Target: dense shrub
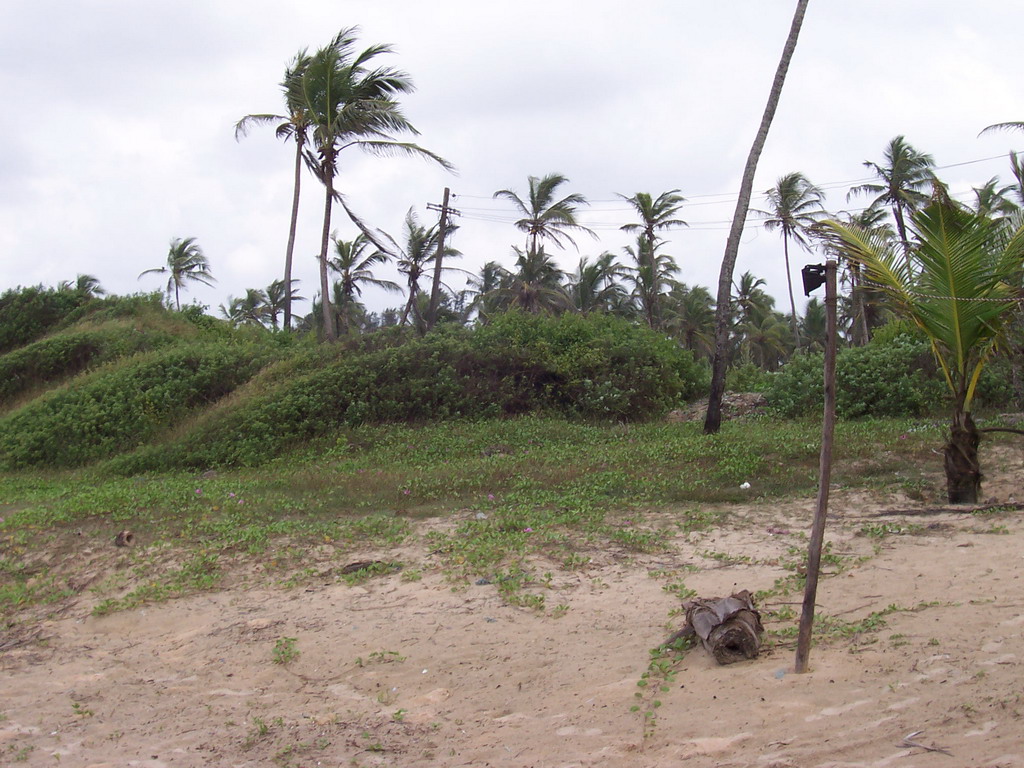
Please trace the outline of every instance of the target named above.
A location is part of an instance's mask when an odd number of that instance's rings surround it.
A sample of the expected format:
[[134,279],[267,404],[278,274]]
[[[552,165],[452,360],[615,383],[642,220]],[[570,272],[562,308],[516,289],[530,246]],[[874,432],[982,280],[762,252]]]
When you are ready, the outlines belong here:
[[304,353],[317,364],[311,365],[305,356],[271,366],[247,387],[246,397],[209,413],[192,432],[173,445],[148,448],[111,465],[119,472],[136,472],[174,464],[196,468],[228,464],[254,465],[264,462],[288,447],[343,425],[488,417],[535,412],[550,412],[589,418],[642,419],[658,416],[700,389],[703,370],[692,355],[658,334],[615,318],[570,316],[551,318],[510,313],[475,331],[452,326],[439,329],[422,339],[408,338],[401,345],[392,345],[395,333],[375,342],[361,342],[362,352],[347,347],[322,348]]
[[168,333],[144,332],[127,326],[113,327],[109,326],[101,329],[62,333],[48,337],[0,356],[0,405],[4,405],[20,394],[75,375],[92,366],[127,355],[158,348],[176,342],[178,337]]
[[[937,370],[928,343],[905,335],[898,335],[886,343],[874,342],[866,346],[841,350],[837,355],[836,370],[836,414],[843,418],[898,416],[917,416],[941,410],[945,403],[945,384]],[[823,400],[823,358],[821,354],[796,356],[772,377],[765,393],[771,408],[781,415],[791,417],[820,412]]]
[[130,449],[150,441],[161,430],[181,419],[193,408],[212,403],[250,378],[266,361],[266,353],[253,345],[205,343],[181,346],[128,359],[122,364],[101,369],[66,388],[53,391],[0,420],[0,467],[17,468],[34,465],[75,466]]
[[0,355],[38,339],[62,322],[70,313],[89,300],[79,293],[38,286],[6,290],[0,297]]

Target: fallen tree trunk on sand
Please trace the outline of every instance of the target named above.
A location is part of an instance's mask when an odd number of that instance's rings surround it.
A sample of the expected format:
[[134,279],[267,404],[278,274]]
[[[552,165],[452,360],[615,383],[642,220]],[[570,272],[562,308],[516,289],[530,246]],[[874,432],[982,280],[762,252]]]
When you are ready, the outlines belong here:
[[705,648],[720,665],[756,658],[759,652],[763,630],[759,614],[754,605],[748,590],[744,590],[727,598],[697,599],[684,604],[686,611],[686,626],[666,641],[666,646],[681,638],[695,636],[699,638]]

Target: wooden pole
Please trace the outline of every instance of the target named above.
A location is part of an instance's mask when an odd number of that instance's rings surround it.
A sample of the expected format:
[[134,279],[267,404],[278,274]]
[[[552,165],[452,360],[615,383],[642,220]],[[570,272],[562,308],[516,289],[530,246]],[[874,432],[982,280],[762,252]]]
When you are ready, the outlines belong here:
[[427,321],[427,330],[432,329],[435,324],[440,297],[441,274],[445,239],[447,232],[448,209],[450,190],[447,186],[444,190],[439,223],[437,248]]
[[822,439],[819,468],[819,486],[816,509],[808,553],[805,590],[799,629],[795,668],[797,673],[807,672],[811,642],[816,598],[816,593],[828,506],[835,420],[835,370],[837,339],[837,261],[831,258],[826,261],[826,343],[824,367],[824,407]]

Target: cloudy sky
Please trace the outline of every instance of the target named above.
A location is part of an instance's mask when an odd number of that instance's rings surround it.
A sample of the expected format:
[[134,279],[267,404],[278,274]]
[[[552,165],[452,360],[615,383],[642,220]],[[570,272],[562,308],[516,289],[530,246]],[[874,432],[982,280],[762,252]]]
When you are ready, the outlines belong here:
[[[279,80],[295,52],[324,45],[342,27],[359,25],[361,43],[392,43],[396,52],[385,61],[410,73],[418,90],[402,102],[424,145],[454,163],[457,176],[416,159],[345,156],[338,184],[358,213],[376,227],[397,236],[410,207],[426,222],[437,220],[426,204],[439,202],[446,185],[461,216],[455,241],[470,272],[492,259],[511,267],[511,246],[524,244],[508,202],[491,199],[494,191],[509,187],[525,195],[528,176],[560,172],[592,203],[581,217],[601,238],[577,237],[579,249],[557,253],[561,266],[571,272],[581,257],[622,250],[632,239],[618,227],[634,219],[618,195],[681,189],[689,228],[673,231],[668,246],[686,283],[715,286],[745,158],[759,122],[796,1],[792,0],[650,0],[630,4],[608,0],[438,1],[304,0],[300,3],[227,0],[5,0],[0,45],[0,289],[95,275],[110,293],[161,289],[161,277],[138,274],[164,263],[171,238],[195,236],[211,262],[216,288],[194,287],[186,294],[216,311],[221,303],[281,277],[291,197],[291,146],[276,140],[268,127],[236,143],[232,127],[244,114],[282,111]],[[1007,151],[1024,148],[1024,132],[977,136],[987,124],[1024,118],[1024,85],[1018,56],[1024,6],[1002,0],[812,0],[754,187],[763,192],[785,173],[800,171],[826,190],[829,210],[854,210],[865,202],[845,199],[849,186],[869,180],[864,160],[881,161],[885,144],[897,134],[934,157],[942,177],[962,200],[993,175],[1010,179]],[[737,268],[763,277],[784,307],[785,281],[780,238],[752,219],[746,228]],[[322,214],[322,188],[307,175],[300,218],[296,274],[307,297],[317,290],[315,255]],[[368,294],[370,309],[398,305],[402,297]],[[339,209],[334,220],[340,238],[357,234]],[[821,257],[797,253],[793,279],[801,266]]]

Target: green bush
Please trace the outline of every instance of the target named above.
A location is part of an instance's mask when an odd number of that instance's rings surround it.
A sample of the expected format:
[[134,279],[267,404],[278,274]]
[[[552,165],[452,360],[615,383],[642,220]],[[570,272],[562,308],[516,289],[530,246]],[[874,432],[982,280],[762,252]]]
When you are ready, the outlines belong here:
[[123,356],[176,343],[177,337],[167,333],[144,333],[133,328],[123,326],[56,334],[0,356],[0,406],[21,394],[75,375],[90,367]]
[[734,393],[765,392],[769,387],[773,374],[752,363],[747,363],[728,369],[726,377],[726,390]]
[[38,339],[62,322],[70,313],[89,300],[80,294],[72,291],[45,288],[41,286],[11,289],[0,295],[0,355]]
[[[940,409],[945,405],[945,385],[936,369],[928,344],[906,335],[898,335],[884,343],[874,341],[867,346],[839,350],[836,363],[836,414],[843,418],[902,416],[922,416]],[[820,412],[823,401],[823,355],[796,356],[779,371],[772,374],[765,394],[770,407],[782,416],[793,417]]]
[[101,369],[76,382],[75,386],[53,391],[0,420],[0,467],[11,469],[39,465],[63,467],[79,465],[125,451],[150,441],[162,430],[179,421],[194,408],[208,405],[232,391],[256,372],[266,360],[266,353],[253,345],[205,343],[181,346],[128,359],[121,364]]
[[256,377],[236,401],[207,413],[191,433],[172,445],[150,447],[110,464],[114,471],[132,473],[171,465],[197,467],[261,464],[289,447],[347,425],[489,417],[530,413],[556,413],[587,418],[641,420],[659,416],[701,389],[703,370],[692,355],[658,334],[616,318],[571,316],[556,318],[511,313],[473,331],[454,326],[443,327],[421,339],[390,332],[378,339],[364,339],[345,346],[302,351],[298,357],[278,362]]

